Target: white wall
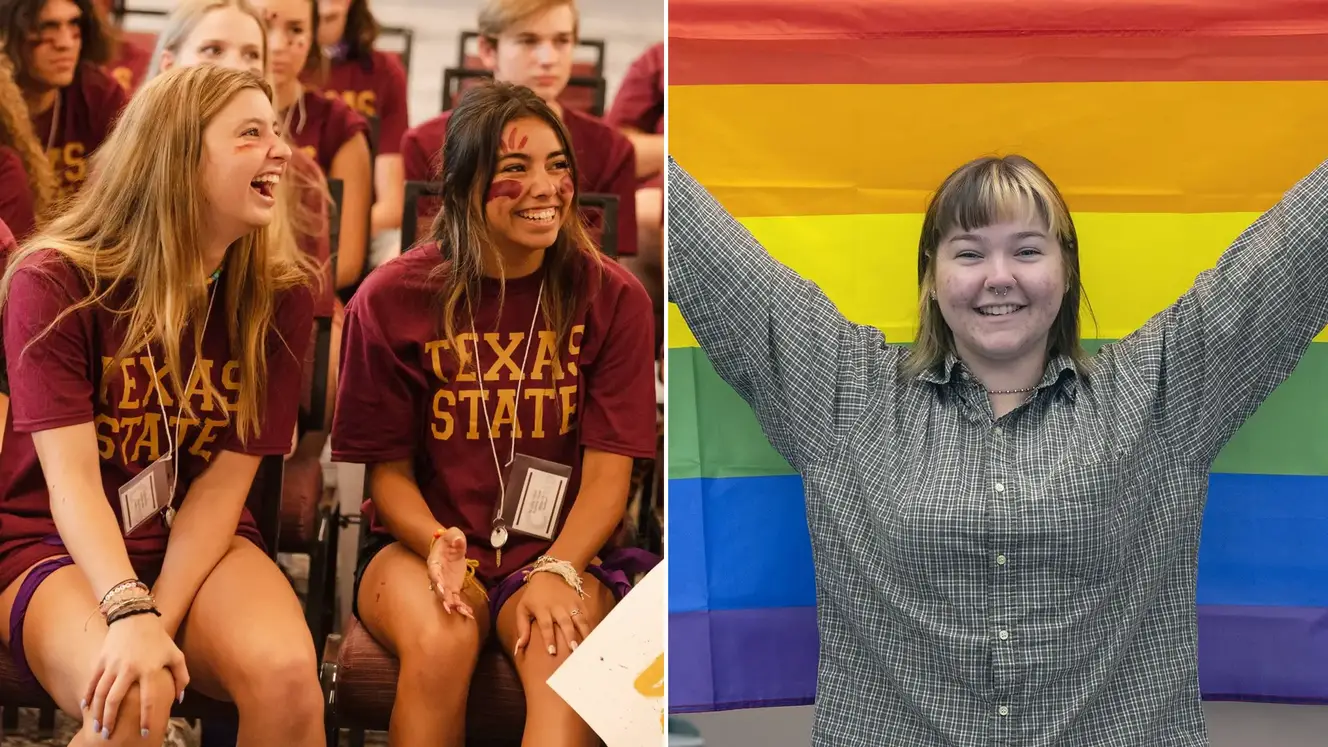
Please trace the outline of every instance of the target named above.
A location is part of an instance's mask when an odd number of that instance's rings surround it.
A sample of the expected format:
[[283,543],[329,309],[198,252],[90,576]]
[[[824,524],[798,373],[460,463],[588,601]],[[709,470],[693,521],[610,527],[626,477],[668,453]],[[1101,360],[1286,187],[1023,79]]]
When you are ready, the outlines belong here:
[[[479,0],[455,0],[445,3],[438,0],[370,0],[374,13],[384,25],[411,28],[415,31],[410,78],[410,118],[412,124],[417,124],[439,113],[443,68],[456,65],[459,53],[457,46],[459,32],[474,29]],[[579,0],[582,22],[582,37],[606,40],[605,69],[608,101],[612,101],[622,77],[633,60],[649,46],[664,38],[664,3],[660,0]],[[170,0],[126,0],[130,9],[169,9],[174,3]],[[154,23],[131,17],[128,26],[133,29],[153,30]]]
[[[1212,747],[1323,747],[1328,741],[1328,708],[1317,706],[1295,706],[1222,702],[1204,704]],[[684,717],[700,729],[706,747],[806,747],[810,742],[814,709],[810,707],[759,709],[693,715]]]

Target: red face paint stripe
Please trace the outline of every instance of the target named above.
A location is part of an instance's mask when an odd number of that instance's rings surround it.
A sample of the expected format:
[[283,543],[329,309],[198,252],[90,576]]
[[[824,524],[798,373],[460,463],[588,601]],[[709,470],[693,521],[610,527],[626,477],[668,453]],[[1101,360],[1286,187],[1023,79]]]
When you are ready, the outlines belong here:
[[486,202],[502,197],[513,199],[519,198],[523,191],[522,184],[517,181],[509,179],[502,179],[491,184],[486,197]]

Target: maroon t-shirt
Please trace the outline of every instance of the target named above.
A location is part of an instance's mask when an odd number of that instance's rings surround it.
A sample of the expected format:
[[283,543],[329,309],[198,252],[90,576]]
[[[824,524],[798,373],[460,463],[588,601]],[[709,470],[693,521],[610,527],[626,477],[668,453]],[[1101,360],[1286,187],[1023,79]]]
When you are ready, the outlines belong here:
[[[563,120],[570,136],[578,166],[577,185],[581,193],[604,193],[618,195],[618,254],[625,256],[636,255],[637,248],[635,152],[632,143],[622,134],[598,118],[568,107],[563,107]],[[407,131],[401,146],[406,181],[435,181],[441,170],[441,154],[451,111],[447,111]],[[422,236],[426,235],[433,215],[437,210],[437,200],[420,200],[419,215]],[[591,227],[598,226],[598,216],[591,216]]]
[[[446,281],[430,276],[441,260],[437,246],[420,246],[377,268],[347,306],[342,347],[339,388],[331,437],[333,460],[369,464],[413,458],[417,482],[435,518],[445,526],[459,526],[468,538],[468,557],[480,560],[479,577],[488,585],[531,562],[551,545],[549,541],[512,533],[503,551],[500,569],[488,538],[500,490],[493,448],[506,463],[515,429],[519,428],[516,452],[572,466],[573,472],[565,494],[559,530],[575,500],[580,481],[582,449],[588,447],[633,457],[653,457],[656,443],[653,312],[650,299],[637,279],[615,262],[605,261],[601,272],[586,258],[579,306],[568,341],[554,364],[555,335],[541,318],[528,356],[525,347],[543,273],[508,281],[499,317],[498,281],[485,281],[474,324],[481,338],[478,363],[484,372],[483,396],[473,369],[462,375],[441,331],[438,306]],[[387,534],[369,500],[362,509],[372,531]],[[474,352],[474,338],[467,329],[459,340]],[[487,407],[490,431],[480,406]]]
[[[4,348],[11,394],[11,411],[0,456],[0,588],[7,588],[23,570],[41,559],[65,553],[50,510],[50,498],[30,433],[94,421],[105,496],[120,521],[119,488],[164,453],[178,426],[176,507],[214,455],[223,449],[254,455],[284,454],[289,450],[299,401],[300,372],[312,326],[312,300],[307,288],[295,289],[276,299],[274,331],[270,334],[266,398],[261,407],[261,435],[242,445],[233,426],[240,373],[229,346],[225,297],[216,298],[205,332],[202,359],[185,386],[196,417],[180,416],[178,401],[169,387],[164,352],[154,344],[155,378],[164,382],[159,394],[153,385],[154,371],[146,350],[105,373],[107,388],[100,394],[96,380],[123,340],[123,327],[110,312],[89,307],[66,316],[52,331],[39,337],[60,312],[88,294],[88,284],[81,274],[53,251],[33,254],[15,274],[3,320]],[[149,521],[124,539],[135,569],[159,568],[170,535],[159,517]],[[192,329],[184,330],[180,378],[185,379],[193,366]],[[236,532],[263,547],[255,520],[246,508]],[[224,402],[205,395],[201,379],[209,376]],[[160,404],[165,402],[166,424]]]
[[333,61],[322,89],[324,96],[341,99],[353,110],[366,117],[378,117],[377,155],[399,154],[401,139],[409,124],[407,82],[404,67],[396,55],[373,49],[368,59],[342,59]]
[[34,201],[27,171],[20,155],[11,148],[0,145],[0,221],[4,222],[13,234],[21,239],[26,238],[35,226]]
[[144,81],[146,74],[151,62],[153,52],[152,47],[141,45],[136,37],[142,36],[124,34],[117,41],[116,55],[105,67],[110,76],[131,96]]
[[607,122],[616,127],[632,127],[646,133],[664,133],[664,43],[656,43],[633,62],[623,79],[606,118]]
[[88,176],[88,158],[104,141],[128,99],[124,89],[104,70],[92,63],[82,63],[71,84],[59,92],[60,121],[53,127],[52,118],[55,106],[32,117],[34,133],[45,148],[50,143],[47,153],[53,166],[62,197],[76,192]]
[[330,229],[331,211],[326,197],[316,186],[325,182],[324,173],[310,156],[301,150],[295,150],[288,167],[290,171],[289,177],[294,179],[299,187],[296,197],[300,200],[299,210],[317,224],[325,226],[324,230],[316,234],[301,234],[297,236],[297,244],[302,251],[326,269],[323,287],[314,300],[314,316],[329,319],[334,313],[336,295],[330,263]]
[[306,88],[302,97],[303,105],[303,115],[298,107],[290,116],[290,140],[306,154],[315,160],[326,174],[331,174],[333,160],[341,148],[357,134],[364,134],[368,139],[368,124],[365,119],[339,99],[325,97],[318,90]]

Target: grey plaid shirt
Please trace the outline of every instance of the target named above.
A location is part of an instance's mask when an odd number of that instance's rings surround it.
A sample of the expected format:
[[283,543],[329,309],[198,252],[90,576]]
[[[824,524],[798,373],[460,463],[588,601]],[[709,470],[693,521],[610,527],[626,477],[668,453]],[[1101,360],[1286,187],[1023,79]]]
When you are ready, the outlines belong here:
[[668,159],[669,291],[720,376],[751,405],[770,443],[802,475],[816,571],[820,651],[815,745],[1185,747],[1208,744],[1198,685],[1195,600],[1198,546],[1210,464],[1230,437],[1294,368],[1314,336],[1328,323],[1328,164],[1322,165],[1244,233],[1180,300],[1127,338],[1103,348],[1084,372],[1065,357],[1051,361],[1031,401],[999,419],[958,360],[914,380],[901,377],[904,348],[886,343],[880,330],[849,323],[818,287],[777,262],[672,158]]

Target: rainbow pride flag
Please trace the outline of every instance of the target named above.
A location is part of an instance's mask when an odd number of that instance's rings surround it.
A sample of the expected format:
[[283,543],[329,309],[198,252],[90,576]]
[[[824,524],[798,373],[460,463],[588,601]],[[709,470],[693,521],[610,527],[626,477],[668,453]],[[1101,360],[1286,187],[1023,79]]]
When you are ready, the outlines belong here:
[[[1040,164],[1065,192],[1080,231],[1084,283],[1094,316],[1083,315],[1088,346],[1123,337],[1180,296],[1246,226],[1328,155],[1328,5],[1318,0],[767,0],[670,0],[669,129],[671,152],[780,260],[821,285],[850,319],[882,328],[891,341],[912,340],[916,314],[916,245],[927,196],[954,167],[985,153],[1020,153]],[[800,479],[768,445],[747,406],[718,377],[675,308],[669,310],[670,709],[686,712],[813,703],[818,652],[813,571]],[[1214,465],[1199,558],[1200,678],[1205,698],[1328,703],[1328,335],[1320,335],[1297,370],[1235,437]]]

